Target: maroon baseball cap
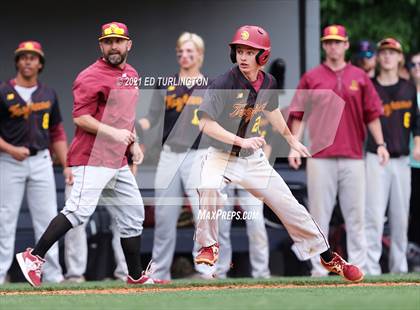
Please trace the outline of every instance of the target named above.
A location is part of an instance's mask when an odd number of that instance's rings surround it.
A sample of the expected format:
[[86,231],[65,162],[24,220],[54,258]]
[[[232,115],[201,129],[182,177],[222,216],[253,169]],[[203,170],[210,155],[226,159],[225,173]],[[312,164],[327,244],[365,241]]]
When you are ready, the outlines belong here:
[[329,40],[348,41],[348,37],[347,32],[344,26],[340,25],[332,25],[325,27],[323,31],[323,36],[321,37],[321,41]]
[[44,57],[44,53],[42,47],[40,43],[36,41],[25,41],[20,43],[15,51],[15,55],[19,55],[22,53],[28,52],[32,52],[37,54],[41,56],[42,58]]
[[112,23],[107,23],[101,26],[101,33],[99,37],[99,41],[100,40],[113,37],[126,39],[130,40],[128,29],[128,28],[124,23],[116,22],[110,22]]
[[393,38],[386,38],[378,42],[377,47],[378,51],[386,49],[391,49],[396,51],[402,53],[403,51],[401,43],[397,40]]

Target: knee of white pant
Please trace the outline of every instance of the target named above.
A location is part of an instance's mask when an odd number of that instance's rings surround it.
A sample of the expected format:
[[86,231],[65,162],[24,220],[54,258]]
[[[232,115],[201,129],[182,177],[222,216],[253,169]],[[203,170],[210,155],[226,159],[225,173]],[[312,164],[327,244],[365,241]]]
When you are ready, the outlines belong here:
[[123,238],[130,238],[140,236],[142,233],[142,229],[143,231],[142,224],[141,226],[125,228],[120,229],[120,237]]
[[116,219],[116,224],[121,238],[129,238],[138,236],[142,234],[143,228],[143,217],[127,216],[123,216],[122,218],[120,217]]
[[116,224],[122,238],[127,238],[134,237],[138,236],[142,234],[144,217],[144,210],[142,206],[134,209],[130,209],[130,213],[126,212],[120,212],[116,218]]
[[66,217],[72,225],[73,228],[77,227],[86,223],[90,217],[91,216],[82,216],[79,214],[72,212],[66,211],[64,208],[61,212],[62,214],[66,216]]
[[213,188],[215,189],[205,188],[199,188],[198,190],[200,201],[201,203],[203,199],[216,199],[221,202],[226,202],[227,198],[228,198],[226,193],[224,193],[221,189]]

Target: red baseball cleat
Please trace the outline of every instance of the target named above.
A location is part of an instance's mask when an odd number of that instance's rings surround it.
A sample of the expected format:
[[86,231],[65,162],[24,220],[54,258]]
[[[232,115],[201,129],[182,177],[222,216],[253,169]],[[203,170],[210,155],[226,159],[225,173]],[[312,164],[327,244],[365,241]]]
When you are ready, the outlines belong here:
[[22,272],[26,279],[32,286],[37,287],[41,286],[41,270],[42,266],[45,262],[45,260],[36,255],[32,255],[32,248],[27,248],[24,252],[16,254],[16,258]]
[[217,262],[218,258],[219,251],[219,247],[218,243],[208,247],[203,247],[200,249],[198,254],[195,259],[195,263],[197,264],[201,264],[203,263],[212,266]]
[[333,252],[333,259],[327,263],[321,258],[321,262],[324,267],[329,271],[337,274],[343,277],[347,280],[353,282],[358,282],[363,281],[364,275],[360,268],[355,265],[350,264],[347,262],[339,255],[335,252]]
[[153,274],[154,268],[154,262],[150,261],[145,271],[143,271],[142,276],[138,279],[137,280],[128,275],[127,280],[127,284],[135,284],[133,285],[139,284],[143,285],[142,284],[146,285],[151,284],[167,284],[171,281],[167,280],[156,279],[151,276]]

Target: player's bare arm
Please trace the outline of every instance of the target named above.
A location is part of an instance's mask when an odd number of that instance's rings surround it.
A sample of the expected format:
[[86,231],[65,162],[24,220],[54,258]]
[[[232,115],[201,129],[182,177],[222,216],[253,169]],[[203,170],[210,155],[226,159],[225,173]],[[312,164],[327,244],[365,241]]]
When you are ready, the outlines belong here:
[[[131,144],[129,149],[132,156],[133,164],[134,166],[139,165],[143,162],[144,156],[144,154],[137,140],[139,139],[137,137],[136,140]],[[136,138],[137,136],[137,133],[135,127],[134,129],[134,134]]]
[[0,136],[0,151],[3,152],[7,153],[12,156],[15,160],[22,161],[26,159],[30,154],[30,150],[26,147],[20,146],[12,146],[14,145],[8,143],[3,139]]
[[370,122],[367,126],[378,146],[377,151],[377,155],[379,156],[380,164],[382,165],[386,165],[390,157],[390,156],[386,148],[386,147],[383,136],[381,124],[379,118],[376,118],[376,119]]
[[73,185],[73,177],[72,172],[70,167],[68,167],[66,162],[67,160],[67,151],[68,153],[67,141],[63,140],[59,141],[55,141],[51,146],[54,152],[63,168],[63,174],[65,179],[65,183],[69,185]]
[[292,149],[296,151],[300,156],[307,157],[311,157],[311,155],[305,146],[299,142],[299,139],[294,136],[291,132],[286,123],[282,115],[280,110],[278,108],[272,111],[264,111],[265,116],[272,125],[286,140]]
[[[293,119],[291,125],[291,131],[294,136],[300,141],[302,139],[305,126],[305,122],[297,119]],[[295,169],[299,169],[302,163],[301,157],[299,153],[292,148],[289,153],[288,159],[289,163],[290,166]]]
[[200,120],[199,126],[202,131],[209,136],[224,143],[234,145],[240,146],[241,148],[248,149],[256,150],[260,148],[266,144],[265,139],[262,137],[242,138],[228,131],[218,124],[218,123],[207,116],[203,116]]
[[420,136],[416,136],[414,139],[414,146],[413,153],[413,157],[416,161],[420,161]]
[[126,129],[118,129],[100,122],[96,119],[90,115],[83,115],[73,119],[75,125],[88,132],[95,135],[99,132],[112,139],[115,141],[123,143],[126,145],[128,145],[134,142],[136,137],[134,133]]
[[139,124],[143,130],[149,130],[151,126],[149,119],[148,119],[144,117],[145,118],[141,118],[138,122]]

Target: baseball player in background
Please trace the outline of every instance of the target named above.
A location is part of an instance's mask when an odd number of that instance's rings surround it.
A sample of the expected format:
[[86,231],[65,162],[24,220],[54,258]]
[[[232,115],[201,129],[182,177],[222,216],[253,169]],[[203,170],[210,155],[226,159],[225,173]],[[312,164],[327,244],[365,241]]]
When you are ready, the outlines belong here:
[[259,132],[259,125],[262,113],[300,156],[309,157],[310,153],[290,132],[278,107],[278,97],[275,78],[260,70],[269,58],[271,47],[269,34],[259,26],[243,26],[237,30],[230,45],[231,49],[231,60],[238,65],[219,77],[211,84],[199,109],[200,127],[206,135],[211,137],[211,145],[202,164],[201,181],[199,188],[200,200],[200,214],[195,237],[202,247],[195,259],[197,263],[214,265],[218,258],[218,220],[212,216],[222,207],[225,195],[223,191],[229,183],[238,184],[266,203],[281,220],[294,242],[293,250],[301,260],[306,260],[317,254],[321,254],[322,263],[327,270],[337,273],[351,281],[359,281],[363,279],[363,273],[357,266],[349,264],[336,253],[331,252],[326,237],[304,207],[298,203],[282,178],[270,165],[261,148],[266,142]]
[[135,163],[141,163],[143,154],[136,140],[134,126],[138,87],[134,81],[139,77],[136,70],[125,62],[132,45],[127,26],[119,21],[102,25],[99,41],[102,57],[79,74],[73,85],[74,106],[73,111],[73,119],[76,126],[76,132],[68,153],[68,163],[72,168],[74,183],[64,208],[52,221],[34,248],[15,255],[26,280],[33,286],[41,286],[41,271],[45,256],[51,247],[70,229],[84,223],[93,213],[100,199],[102,200],[101,204],[110,206],[109,210],[115,217],[120,231],[121,243],[128,269],[128,284],[148,284],[161,282],[150,278],[146,272],[142,272],[140,252],[140,239],[143,227],[144,207],[137,183],[127,164],[126,151],[128,146]]
[[403,50],[400,42],[393,38],[387,38],[380,41],[377,46],[378,54],[379,71],[373,83],[381,99],[385,114],[380,118],[384,135],[384,139],[391,157],[389,163],[385,166],[380,165],[376,152],[377,146],[371,134],[368,135],[366,161],[366,190],[367,194],[366,201],[366,236],[368,249],[366,269],[367,273],[374,275],[381,274],[380,258],[382,254],[382,237],[387,205],[391,241],[389,257],[389,268],[391,273],[408,273],[408,268],[406,255],[408,242],[407,240],[411,182],[411,173],[409,163],[410,145],[410,133],[413,133],[415,142],[414,153],[416,161],[420,159],[420,115],[417,103],[417,95],[415,86],[410,82],[399,77],[398,71],[403,59]]
[[[345,53],[349,46],[346,30],[342,25],[332,25],[325,28],[321,39],[326,58],[325,62],[304,74],[299,83],[297,94],[306,90],[322,90],[325,97],[325,90],[332,90],[332,94],[336,96],[328,110],[335,109],[342,101],[344,105],[332,143],[328,146],[316,152],[313,156],[307,160],[307,178],[309,210],[324,232],[328,235],[330,221],[338,193],[341,208],[346,226],[347,240],[347,249],[350,262],[364,268],[367,254],[366,240],[364,230],[365,208],[365,164],[363,158],[363,145],[365,138],[365,126],[367,126],[372,135],[379,164],[385,165],[389,157],[383,138],[379,117],[382,113],[382,105],[375,89],[365,72],[345,61]],[[290,115],[292,119],[292,133],[301,138],[305,122],[302,122],[303,114],[302,106],[309,105],[313,113],[330,98],[320,97],[321,101],[307,99],[305,102],[299,102],[296,95],[290,109]],[[313,120],[308,129],[313,133],[325,126],[320,122],[333,123],[338,115],[333,115],[331,119],[320,118]],[[329,274],[319,262],[319,258],[315,256],[312,260],[312,276],[323,276]],[[289,164],[296,169],[301,165],[301,154],[291,149],[289,156]],[[328,133],[323,131],[313,138],[313,144],[317,144],[316,139],[323,140]]]
[[[44,68],[45,62],[44,54],[41,44],[35,41],[21,42],[15,52],[15,63],[17,74],[15,78],[0,85],[0,236],[0,284],[4,283],[7,272],[12,262],[13,258],[16,228],[20,209],[25,191],[35,233],[35,241],[39,239],[51,220],[57,215],[57,205],[55,181],[49,147],[53,150],[62,166],[66,183],[71,184],[73,180],[71,170],[66,164],[67,143],[59,107],[57,95],[54,90],[39,82],[39,75]],[[44,267],[45,281],[50,282],[61,282],[63,278],[58,256],[58,246],[54,245],[46,257],[46,263]]]
[[354,64],[358,67],[365,71],[367,75],[371,78],[375,77],[376,61],[376,50],[373,42],[366,40],[362,40],[358,42],[356,54],[354,57]]
[[[176,243],[176,231],[177,223],[184,200],[184,191],[187,196],[191,206],[194,219],[196,223],[198,212],[198,194],[196,190],[199,184],[201,160],[206,151],[207,144],[201,140],[201,135],[198,127],[199,121],[197,115],[197,111],[203,99],[204,90],[208,85],[196,85],[193,80],[205,78],[200,71],[204,58],[204,40],[195,33],[184,32],[178,39],[176,45],[176,53],[180,70],[174,77],[178,84],[183,79],[191,79],[192,85],[171,85],[164,87],[159,84],[151,104],[148,115],[139,121],[143,129],[147,130],[159,123],[160,118],[164,116],[162,142],[163,146],[157,167],[155,179],[155,224],[153,250],[154,274],[157,278],[169,280],[171,276],[170,272]],[[208,278],[208,272],[200,266],[195,266],[198,277]],[[193,253],[195,257],[199,246],[195,243]]]
[[[420,161],[414,158],[418,158],[420,149],[415,149],[413,139],[411,139],[410,147],[411,149],[410,163],[411,167],[411,186],[410,211],[410,217],[409,230],[408,235],[409,241],[413,242],[420,246],[420,190],[418,190],[420,182]],[[420,110],[420,52],[415,52],[410,58],[409,64],[410,72],[412,80],[416,87],[417,95],[417,103]]]

